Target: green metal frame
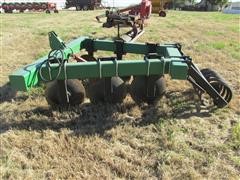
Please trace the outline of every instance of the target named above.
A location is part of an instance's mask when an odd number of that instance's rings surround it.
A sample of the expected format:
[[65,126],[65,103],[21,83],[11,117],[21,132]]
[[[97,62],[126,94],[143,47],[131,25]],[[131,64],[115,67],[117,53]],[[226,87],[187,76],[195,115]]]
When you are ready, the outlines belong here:
[[[51,50],[61,50],[64,56],[62,60],[68,60],[71,55],[78,53],[83,49],[87,50],[89,54],[93,54],[96,51],[111,51],[116,54],[120,52],[123,54],[129,53],[140,54],[144,55],[144,58],[140,60],[122,60],[87,62],[66,63],[65,66],[60,66],[61,70],[57,79],[72,79],[95,78],[118,76],[141,75],[158,75],[169,74],[174,79],[186,79],[188,75],[188,66],[186,62],[184,54],[181,52],[180,47],[176,44],[161,44],[163,45],[155,44],[133,43],[121,42],[121,52],[119,49],[119,45],[115,41],[101,40],[96,40],[85,37],[80,37],[66,44],[53,32],[49,32],[49,39]],[[48,56],[44,56],[31,64],[18,70],[9,76],[11,85],[15,90],[26,91],[30,88],[39,84],[42,80],[39,74],[39,70],[41,66],[42,76],[47,77],[49,76],[49,67],[44,63],[48,60]],[[59,64],[51,63],[51,73],[52,77],[56,77],[58,73],[58,68]]]

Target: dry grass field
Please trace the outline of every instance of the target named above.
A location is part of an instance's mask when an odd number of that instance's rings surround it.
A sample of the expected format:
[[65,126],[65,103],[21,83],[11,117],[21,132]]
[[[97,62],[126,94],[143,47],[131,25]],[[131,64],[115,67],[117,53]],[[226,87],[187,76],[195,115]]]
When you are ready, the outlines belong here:
[[225,78],[232,88],[234,95],[233,99],[229,107],[223,109],[207,108],[201,107],[200,112],[197,106],[198,102],[189,83],[184,81],[173,81],[167,78],[167,94],[156,106],[148,106],[144,104],[139,108],[128,95],[124,103],[115,105],[105,104],[91,105],[88,100],[80,106],[61,113],[50,108],[45,100],[43,87],[36,88],[27,93],[19,92],[15,96],[8,83],[8,75],[16,69],[29,63],[47,53],[49,49],[47,33],[53,30],[63,39],[68,41],[81,35],[85,35],[93,37],[114,37],[117,29],[103,29],[100,24],[95,21],[94,17],[102,12],[98,11],[90,12],[62,12],[50,15],[43,13],[1,14],[1,50],[0,73],[0,138],[1,142],[0,151],[0,179],[239,179],[240,175],[240,56],[240,18],[236,15],[230,15],[214,12],[181,12],[169,11],[166,18],[160,18],[156,15],[152,15],[145,30],[145,34],[138,40],[142,42],[180,42],[183,46],[183,51],[193,58],[194,62],[201,68],[209,67],[215,70]]

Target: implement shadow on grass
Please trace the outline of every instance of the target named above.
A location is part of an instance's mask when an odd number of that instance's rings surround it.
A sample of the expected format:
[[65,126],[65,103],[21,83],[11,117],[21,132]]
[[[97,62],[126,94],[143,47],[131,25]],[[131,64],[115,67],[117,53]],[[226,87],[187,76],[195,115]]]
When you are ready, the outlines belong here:
[[[37,108],[30,112],[28,111],[22,113],[26,120],[10,122],[1,122],[0,127],[0,133],[3,133],[9,130],[20,130],[35,131],[52,130],[58,132],[63,128],[69,129],[73,131],[73,135],[80,136],[94,135],[98,134],[100,136],[104,135],[104,131],[111,129],[120,124],[123,123],[124,119],[119,119],[115,113],[120,113],[124,109],[124,105],[118,104],[119,105],[103,104],[94,104],[86,103],[81,105],[81,107],[71,108],[69,112],[65,111],[61,113],[62,112],[57,112],[58,116],[52,109],[48,108]],[[74,111],[78,115],[73,118],[68,118]]]
[[[115,104],[115,105],[103,103],[99,104],[84,103],[80,107],[72,108],[62,112],[54,111],[50,108],[46,107],[38,107],[31,111],[21,112],[25,119],[21,121],[7,122],[1,122],[0,127],[0,134],[12,129],[17,130],[39,131],[50,130],[58,132],[65,128],[73,131],[73,135],[80,136],[97,135],[105,137],[105,131],[124,124],[129,124],[133,126],[146,126],[150,124],[158,123],[159,121],[172,119],[177,120],[187,119],[193,116],[200,117],[210,117],[214,109],[210,109],[199,112],[196,108],[196,101],[193,100],[193,92],[189,91],[181,92],[173,91],[171,92],[167,92],[164,98],[160,100],[160,105],[156,106],[152,105],[144,105],[139,107],[142,112],[141,118],[132,117],[128,115],[132,108],[138,106],[134,103],[122,104]],[[75,114],[72,119],[71,114]]]
[[199,101],[198,103],[194,97],[195,93],[192,89],[183,92],[173,91],[167,92],[164,97],[160,100],[158,105],[151,105],[143,109],[143,113],[141,119],[134,124],[137,126],[145,126],[149,124],[153,124],[158,122],[161,120],[166,120],[166,121],[170,119],[179,120],[188,119],[194,116],[203,118],[206,117],[210,117],[212,112],[216,111],[216,107],[201,107]]
[[15,98],[16,96],[16,94],[17,92],[11,88],[9,83],[7,83],[0,87],[0,103],[6,102],[9,101],[9,102]]

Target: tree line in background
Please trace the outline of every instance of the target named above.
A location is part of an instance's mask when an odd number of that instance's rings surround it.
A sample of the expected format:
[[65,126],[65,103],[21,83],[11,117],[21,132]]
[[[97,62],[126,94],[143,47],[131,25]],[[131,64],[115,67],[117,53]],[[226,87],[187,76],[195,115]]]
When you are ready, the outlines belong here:
[[205,6],[207,6],[207,4],[210,4],[214,6],[215,5],[219,6],[221,10],[228,2],[228,0],[201,0],[200,3],[198,0],[198,2],[195,0],[173,0],[173,8],[176,7],[174,8],[179,7],[183,7],[185,5],[190,5],[195,6],[193,5],[200,4],[201,2],[201,1],[205,1]]

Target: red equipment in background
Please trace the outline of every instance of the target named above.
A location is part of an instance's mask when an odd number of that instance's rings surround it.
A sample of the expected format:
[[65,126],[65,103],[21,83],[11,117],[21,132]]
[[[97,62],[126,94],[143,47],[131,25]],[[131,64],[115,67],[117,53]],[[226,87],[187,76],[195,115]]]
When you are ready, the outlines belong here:
[[146,19],[150,17],[152,10],[152,4],[150,0],[142,0],[142,2],[138,5],[130,7],[120,10],[121,12],[125,12],[129,10],[130,10],[129,13],[131,15],[137,15],[139,14],[141,19]]
[[[139,4],[127,7],[128,8],[119,9],[113,8],[111,9],[106,11],[105,14],[100,15],[96,17],[97,21],[101,23],[100,18],[106,17],[107,18],[105,23],[103,23],[103,27],[110,28],[116,26],[118,27],[118,38],[122,39],[125,41],[133,41],[135,40],[144,33],[143,29],[144,27],[145,19],[147,19],[150,17],[152,9],[152,4],[150,0],[141,0],[143,1]],[[120,27],[123,27],[126,26],[133,28],[130,31],[124,34],[120,37],[119,31]]]
[[34,11],[45,11],[47,13],[51,13],[49,12],[54,11],[54,13],[58,13],[58,12],[57,8],[56,3],[44,2],[31,2],[13,3],[8,3],[4,2],[6,3],[2,3],[2,9],[3,9],[5,13],[12,13],[14,9],[15,10],[18,10],[20,12],[24,12],[25,10]]

